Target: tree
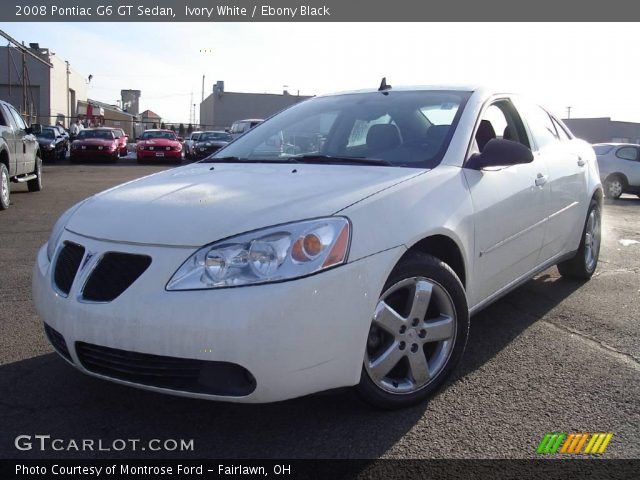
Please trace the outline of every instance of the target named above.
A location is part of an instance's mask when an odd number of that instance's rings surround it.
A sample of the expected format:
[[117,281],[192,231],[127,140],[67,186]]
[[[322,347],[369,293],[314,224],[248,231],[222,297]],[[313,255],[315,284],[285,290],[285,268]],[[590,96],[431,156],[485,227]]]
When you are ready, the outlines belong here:
[[152,126],[152,129],[157,129],[158,127],[157,128],[157,124],[155,121]]
[[161,124],[160,128],[162,129],[166,129],[166,124],[163,122],[161,122]]
[[176,128],[175,124],[171,124],[170,127],[170,128],[174,133],[176,132]]
[[190,123],[189,122],[187,129],[187,133],[192,133],[194,129],[193,128],[192,124]]
[[180,123],[179,126],[178,131],[180,136],[184,135],[185,131],[185,128],[183,123]]

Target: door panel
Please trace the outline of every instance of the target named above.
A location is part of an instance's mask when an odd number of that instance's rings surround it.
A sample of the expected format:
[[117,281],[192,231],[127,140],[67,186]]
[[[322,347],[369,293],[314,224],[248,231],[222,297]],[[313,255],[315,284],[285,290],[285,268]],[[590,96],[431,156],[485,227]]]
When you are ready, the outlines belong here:
[[546,210],[545,206],[549,191],[549,184],[536,185],[536,179],[547,177],[546,164],[537,156],[532,163],[516,165],[501,169],[477,171],[468,169],[464,170],[470,190],[475,212],[475,254],[474,281],[478,301],[482,300],[528,272],[535,267],[543,242],[546,220]]
[[543,247],[539,260],[543,262],[558,254],[563,253],[577,247],[577,245],[570,245],[582,230],[584,221],[584,200],[587,196],[586,175],[586,165],[581,157],[572,147],[572,142],[559,142],[542,150],[541,155],[545,162],[549,173],[550,195],[547,207],[548,224],[546,229]]

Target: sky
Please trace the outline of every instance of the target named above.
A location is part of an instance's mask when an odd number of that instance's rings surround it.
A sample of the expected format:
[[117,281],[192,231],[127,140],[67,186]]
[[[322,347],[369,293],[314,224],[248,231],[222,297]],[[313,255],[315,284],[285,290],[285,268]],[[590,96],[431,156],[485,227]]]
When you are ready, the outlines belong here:
[[640,122],[640,100],[635,59],[638,42],[637,24],[605,23],[227,23],[4,23],[0,28],[19,41],[34,42],[53,51],[86,77],[93,75],[88,92],[89,98],[115,104],[122,88],[142,90],[141,110],[151,109],[168,122],[189,122],[191,100],[198,105],[202,94],[202,76],[205,75],[205,97],[211,93],[216,80],[225,80],[225,91],[268,93],[280,93],[286,88],[292,94],[311,95],[378,86],[383,75],[393,85],[461,84],[494,86],[499,89],[529,95],[564,119],[571,105],[571,118],[605,116],[615,120]]

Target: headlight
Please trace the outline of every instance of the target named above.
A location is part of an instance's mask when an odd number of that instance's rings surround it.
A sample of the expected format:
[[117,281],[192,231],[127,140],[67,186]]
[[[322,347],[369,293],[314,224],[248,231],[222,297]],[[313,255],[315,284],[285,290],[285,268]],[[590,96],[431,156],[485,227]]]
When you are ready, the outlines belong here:
[[49,261],[51,261],[63,232],[66,225],[71,217],[76,211],[86,200],[83,200],[70,208],[63,213],[55,223],[48,241],[47,248],[47,256]]
[[175,273],[166,286],[166,290],[183,290],[204,289],[258,284],[293,279],[309,275],[346,262],[350,243],[350,223],[345,217],[329,217],[266,228],[234,237],[203,247],[191,256]]
[[55,143],[54,142],[50,143],[47,147],[50,149],[56,148],[55,147]]

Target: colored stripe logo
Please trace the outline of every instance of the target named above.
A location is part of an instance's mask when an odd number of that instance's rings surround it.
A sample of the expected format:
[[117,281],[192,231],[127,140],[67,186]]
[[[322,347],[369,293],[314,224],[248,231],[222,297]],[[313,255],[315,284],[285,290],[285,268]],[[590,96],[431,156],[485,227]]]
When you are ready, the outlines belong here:
[[553,432],[545,434],[537,448],[536,453],[541,454],[602,454],[606,449],[614,433],[571,433]]

